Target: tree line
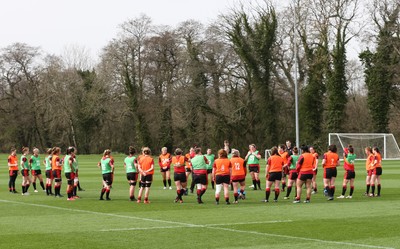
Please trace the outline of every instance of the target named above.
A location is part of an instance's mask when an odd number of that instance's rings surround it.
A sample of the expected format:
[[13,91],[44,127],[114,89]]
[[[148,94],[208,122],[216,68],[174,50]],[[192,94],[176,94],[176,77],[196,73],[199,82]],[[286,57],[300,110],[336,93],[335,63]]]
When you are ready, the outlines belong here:
[[[396,124],[399,119],[398,104],[400,63],[400,37],[399,20],[400,2],[371,0],[367,3],[354,0],[301,0],[279,12],[267,1],[252,7],[241,5],[219,17],[217,21],[207,26],[195,20],[188,20],[174,27],[154,25],[148,16],[143,15],[126,21],[119,26],[119,33],[103,49],[96,63],[91,63],[84,50],[72,47],[66,55],[51,55],[27,44],[15,43],[0,49],[0,148],[4,153],[12,146],[34,146],[42,149],[54,146],[66,147],[70,145],[77,147],[80,153],[97,153],[107,148],[123,152],[130,144],[137,147],[148,146],[156,151],[165,146],[170,149],[180,147],[185,149],[194,145],[219,149],[227,138],[233,147],[243,149],[253,143],[264,149],[295,138],[295,81],[299,88],[300,141],[325,150],[328,132],[390,132],[400,136],[400,130]],[[370,45],[355,58],[349,59],[348,50],[350,42],[361,37]]]

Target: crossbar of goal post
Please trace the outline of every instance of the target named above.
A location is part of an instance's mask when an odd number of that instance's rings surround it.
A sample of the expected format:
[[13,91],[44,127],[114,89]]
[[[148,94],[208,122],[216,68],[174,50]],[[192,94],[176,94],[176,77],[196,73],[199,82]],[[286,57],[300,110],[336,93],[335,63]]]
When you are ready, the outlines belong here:
[[[400,148],[396,140],[396,139],[392,133],[329,133],[328,141],[330,145],[332,143],[331,139],[332,135],[336,136],[342,148],[346,148],[345,147],[340,136],[346,137],[357,136],[375,136],[375,138],[383,138],[383,144],[384,142],[383,151],[383,159],[388,159],[387,156],[387,136],[391,136],[393,139],[394,144],[396,147],[397,151],[400,151]],[[374,138],[372,138],[370,139],[374,139]]]

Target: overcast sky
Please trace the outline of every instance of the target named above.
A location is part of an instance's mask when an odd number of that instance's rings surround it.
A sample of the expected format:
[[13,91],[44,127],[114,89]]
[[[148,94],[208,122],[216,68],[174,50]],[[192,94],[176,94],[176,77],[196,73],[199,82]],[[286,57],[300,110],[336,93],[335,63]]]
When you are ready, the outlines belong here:
[[237,5],[240,0],[111,0],[8,0],[1,0],[0,5],[1,10],[0,21],[1,32],[0,41],[0,47],[4,47],[17,42],[22,42],[32,46],[40,46],[46,53],[62,54],[66,46],[77,45],[84,47],[89,50],[91,54],[96,55],[117,34],[119,25],[130,18],[140,17],[141,12],[151,17],[154,24],[175,26],[183,21],[194,19],[206,24],[216,19],[219,14],[226,13],[232,7]]

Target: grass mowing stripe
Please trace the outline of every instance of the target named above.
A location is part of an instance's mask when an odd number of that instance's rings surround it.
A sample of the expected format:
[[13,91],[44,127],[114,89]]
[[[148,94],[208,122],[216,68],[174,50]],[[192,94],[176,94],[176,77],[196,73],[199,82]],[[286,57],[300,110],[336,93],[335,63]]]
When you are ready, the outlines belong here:
[[129,216],[121,215],[110,213],[105,213],[92,211],[77,209],[66,208],[54,206],[39,204],[34,204],[30,203],[13,201],[5,200],[0,200],[0,202],[17,204],[24,205],[28,205],[32,206],[49,208],[67,211],[72,211],[91,214],[108,216],[127,219],[126,218],[130,219],[134,219],[138,220],[155,222],[164,223],[176,224],[178,225],[191,227],[192,226],[197,226],[197,225],[178,222],[172,221],[163,220],[146,218],[133,216]]
[[259,235],[266,236],[283,238],[299,240],[315,242],[329,244],[343,245],[347,246],[362,247],[366,248],[387,249],[396,249],[391,247],[378,246],[362,244],[353,243],[349,242],[344,242],[334,241],[324,240],[309,238],[300,237],[285,235],[267,233],[252,231],[243,230],[226,228],[218,227],[206,227],[210,229],[211,229],[228,231],[238,233],[236,232],[245,233]]
[[[92,214],[109,216],[113,217],[124,218],[163,223],[167,223],[180,225],[181,226],[155,227],[143,228],[121,229],[108,229],[107,231],[135,230],[149,230],[153,229],[174,228],[180,228],[184,227],[191,228],[203,228],[226,231],[231,232],[238,233],[236,232],[251,234],[266,236],[308,241],[320,243],[340,245],[368,248],[385,249],[395,249],[391,247],[377,246],[371,245],[346,242],[333,241],[317,239],[301,237],[285,235],[266,233],[260,232],[219,227],[217,226],[238,225],[240,224],[236,223],[229,223],[225,224],[223,223],[219,224],[199,225],[194,224],[163,220],[131,216],[120,215],[109,213],[105,213],[85,210],[66,208],[54,206],[21,202],[5,200],[0,200],[0,202],[34,206],[41,207],[56,209],[67,211],[72,211]],[[271,222],[277,222],[276,220]],[[245,223],[239,223],[242,224],[247,224]]]

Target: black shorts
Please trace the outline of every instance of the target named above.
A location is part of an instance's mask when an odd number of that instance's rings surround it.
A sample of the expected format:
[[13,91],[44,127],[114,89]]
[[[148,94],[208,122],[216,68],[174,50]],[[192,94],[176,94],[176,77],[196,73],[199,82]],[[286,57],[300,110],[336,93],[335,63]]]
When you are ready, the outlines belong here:
[[337,168],[325,168],[324,171],[324,177],[322,178],[329,179],[330,179],[334,177],[337,177]]
[[22,170],[21,171],[21,175],[24,176],[29,176],[29,170],[28,169],[24,169]]
[[207,174],[193,174],[193,180],[194,184],[198,184],[207,185],[208,181],[207,183]]
[[212,169],[207,169],[207,174],[211,174],[212,173]]
[[374,175],[380,175],[378,176],[382,175],[382,167],[378,167],[374,169],[372,173]]
[[296,172],[290,172],[289,175],[289,179],[292,180],[296,180],[298,177],[298,173]]
[[69,173],[65,173],[65,176],[67,180],[74,180],[75,176],[75,173],[71,172]]
[[187,172],[192,172],[191,168],[186,167],[185,170]]
[[137,173],[135,172],[131,172],[126,174],[128,182],[129,181],[137,181]]
[[32,177],[33,176],[37,176],[42,174],[40,169],[38,170],[31,170]]
[[168,167],[165,169],[161,168],[160,171],[161,172],[165,172],[170,171],[170,167]]
[[302,181],[312,180],[312,179],[314,175],[315,174],[301,174],[301,172],[298,176],[298,179]]
[[174,173],[174,181],[181,181],[179,182],[183,183],[187,182],[186,174],[184,173]]
[[52,170],[52,174],[54,179],[61,179],[61,170]]
[[52,170],[47,170],[45,171],[46,177],[46,178],[53,179]]
[[18,174],[18,170],[10,170],[9,172],[9,176],[12,177],[16,177]]
[[230,176],[228,175],[217,175],[216,178],[216,184],[220,184],[224,183],[226,184],[230,184]]
[[258,166],[249,166],[249,172],[259,173],[260,169],[260,167]]
[[103,181],[105,181],[108,186],[111,186],[113,182],[112,175],[112,173],[106,173],[102,175],[103,177]]
[[281,181],[282,179],[282,172],[272,172],[268,174],[268,178],[267,180],[271,182],[278,181],[276,180]]
[[153,177],[152,173],[151,175],[145,175],[147,176],[142,175],[141,177],[141,181],[142,183],[147,182],[152,182],[153,178]]
[[347,170],[344,175],[344,179],[348,180],[356,178],[355,177],[355,171],[353,171]]

